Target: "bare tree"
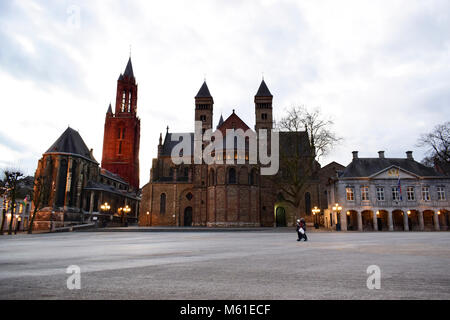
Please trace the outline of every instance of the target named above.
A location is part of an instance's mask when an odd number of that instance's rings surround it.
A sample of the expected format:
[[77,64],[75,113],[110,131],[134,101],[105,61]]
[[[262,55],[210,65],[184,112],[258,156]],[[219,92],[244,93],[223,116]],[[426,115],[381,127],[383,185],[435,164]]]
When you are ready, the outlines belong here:
[[427,155],[422,161],[425,165],[432,166],[437,163],[442,164],[447,167],[450,166],[450,121],[445,122],[445,123],[438,125],[434,128],[432,132],[425,134],[421,135],[418,141],[417,146],[427,148]]
[[2,218],[2,222],[0,228],[0,235],[3,235],[4,226],[6,219],[6,206],[9,189],[7,184],[6,183],[6,179],[1,179],[0,182],[0,196],[4,197],[3,198],[3,203]]
[[315,149],[315,155],[318,161],[322,157],[328,154],[335,145],[342,142],[342,138],[337,136],[331,129],[334,124],[332,119],[324,116],[318,108],[311,111],[304,106],[293,106],[287,111],[287,115],[279,121],[278,128],[283,131],[296,132],[306,130],[308,134],[311,143]]
[[[280,147],[280,165],[281,171],[274,179],[277,186],[283,193],[283,200],[292,205],[298,209],[303,200],[303,196],[306,189],[312,180],[317,174],[320,167],[316,160],[325,155],[332,149],[334,145],[340,142],[342,138],[336,136],[332,129],[333,121],[324,117],[318,108],[310,112],[305,106],[293,106],[288,110],[286,115],[277,123],[277,127],[280,131],[280,137],[283,136]],[[306,137],[302,131],[307,133]],[[309,149],[306,149],[307,145],[309,145]]]
[[33,231],[34,221],[38,210],[42,209],[42,208],[46,203],[46,199],[48,199],[49,193],[49,189],[48,176],[40,175],[35,178],[34,185],[33,205],[34,209],[29,223],[28,232],[31,235]]
[[12,233],[13,218],[15,214],[16,204],[16,200],[18,192],[20,182],[24,179],[24,174],[20,170],[14,169],[5,169],[4,174],[5,184],[7,185],[8,189],[7,195],[9,198],[11,205],[10,207],[11,213],[10,223],[9,224],[8,235],[11,235]]

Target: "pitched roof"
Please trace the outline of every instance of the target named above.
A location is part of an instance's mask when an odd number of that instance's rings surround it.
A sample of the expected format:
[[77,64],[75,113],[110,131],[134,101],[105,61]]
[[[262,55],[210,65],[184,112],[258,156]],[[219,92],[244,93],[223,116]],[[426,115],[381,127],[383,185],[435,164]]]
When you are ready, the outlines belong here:
[[233,109],[233,113],[224,121],[216,128],[222,131],[222,135],[225,136],[226,134],[226,130],[229,129],[241,129],[245,131],[249,129],[248,125],[236,114],[234,110]]
[[[174,133],[168,133],[167,131],[164,141],[162,151],[162,155],[165,156],[170,156],[172,152],[172,149],[178,144],[181,139],[177,141],[172,141],[172,136]],[[192,155],[194,148],[194,133],[175,133],[180,135],[186,136],[190,135],[191,145],[189,150],[183,150],[184,156],[188,156]]]
[[107,112],[108,113],[112,113],[112,109],[111,104],[110,102]]
[[72,128],[68,127],[66,130],[56,141],[45,153],[63,153],[77,155],[97,163],[97,161],[91,155],[90,151],[81,137],[79,133]]
[[125,71],[123,75],[131,78],[134,78],[134,75],[131,61],[131,57],[130,57],[127,64]]
[[195,97],[196,98],[207,98],[212,97],[208,88],[208,87],[205,80],[200,89]]
[[223,123],[224,122],[222,114],[221,114],[218,124],[216,128],[218,129]]
[[273,97],[273,96],[270,92],[264,80],[263,79],[258,90],[256,94],[256,97]]
[[291,154],[296,154],[295,144],[298,144],[298,151],[299,155],[306,156],[311,156],[311,149],[308,135],[306,131],[297,131],[295,132],[279,132],[279,150],[282,155],[287,157]]
[[359,158],[353,160],[345,169],[340,176],[340,178],[367,177],[371,176],[376,173],[380,172],[392,166],[395,166],[422,177],[426,176],[429,177],[435,177],[444,176],[431,168],[411,159],[393,158]]
[[122,190],[118,189],[111,185],[108,185],[101,183],[95,181],[89,180],[84,190],[99,190],[123,196],[134,199],[136,199],[136,195],[125,190]]

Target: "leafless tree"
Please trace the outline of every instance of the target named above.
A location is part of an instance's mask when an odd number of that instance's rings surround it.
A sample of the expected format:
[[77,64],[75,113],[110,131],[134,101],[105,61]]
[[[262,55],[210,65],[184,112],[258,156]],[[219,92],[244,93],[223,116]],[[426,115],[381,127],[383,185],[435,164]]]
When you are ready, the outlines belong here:
[[426,165],[433,166],[437,162],[446,166],[450,166],[450,120],[444,123],[436,126],[435,127],[432,132],[425,134],[421,135],[418,141],[417,146],[427,148],[427,156],[421,161]]
[[46,199],[48,199],[49,193],[49,187],[48,178],[43,175],[38,175],[40,176],[35,177],[34,186],[33,205],[34,209],[29,223],[28,232],[31,235],[33,231],[34,222],[37,212],[40,209],[45,205]]
[[[280,172],[274,179],[277,186],[283,193],[283,200],[292,205],[298,209],[303,200],[305,191],[311,181],[317,174],[320,167],[317,161],[320,157],[326,155],[332,148],[336,144],[343,140],[332,131],[333,120],[324,117],[319,109],[309,111],[305,106],[294,106],[287,110],[287,114],[276,125],[277,127],[284,136],[283,145],[280,145]],[[306,131],[310,149],[305,149],[305,136],[302,132]]]
[[[18,192],[20,182],[24,179],[24,174],[20,170],[16,169],[5,169],[3,173],[4,175],[4,182],[8,189],[6,194],[9,199],[11,204],[10,208],[11,212],[11,217],[8,231],[8,235],[12,235],[13,218],[15,213],[16,206],[16,200]],[[5,216],[2,220],[5,221]],[[2,231],[3,229],[3,222],[2,223]]]

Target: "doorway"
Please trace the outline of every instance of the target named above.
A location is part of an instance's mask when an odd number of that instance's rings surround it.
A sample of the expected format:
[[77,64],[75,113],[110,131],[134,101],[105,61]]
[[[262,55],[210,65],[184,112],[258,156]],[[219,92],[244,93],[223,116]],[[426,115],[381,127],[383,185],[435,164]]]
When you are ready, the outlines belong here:
[[282,207],[278,207],[276,210],[276,226],[279,227],[286,227],[286,216],[285,209]]
[[184,211],[184,226],[192,226],[192,207],[186,207]]

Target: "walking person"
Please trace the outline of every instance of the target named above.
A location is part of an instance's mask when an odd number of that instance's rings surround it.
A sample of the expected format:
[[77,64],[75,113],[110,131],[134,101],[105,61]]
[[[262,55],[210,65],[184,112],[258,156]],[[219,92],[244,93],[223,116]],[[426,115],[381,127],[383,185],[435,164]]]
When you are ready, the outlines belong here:
[[300,222],[299,233],[301,237],[298,238],[301,239],[297,241],[300,241],[303,237],[304,241],[308,241],[308,239],[306,233],[306,223],[303,217],[302,219],[301,217]]
[[296,224],[296,231],[298,235],[298,237],[297,241],[300,241],[302,238],[302,234],[300,232],[300,221],[301,223],[300,219],[297,219]]

